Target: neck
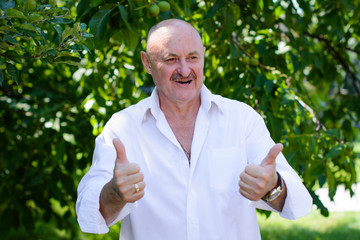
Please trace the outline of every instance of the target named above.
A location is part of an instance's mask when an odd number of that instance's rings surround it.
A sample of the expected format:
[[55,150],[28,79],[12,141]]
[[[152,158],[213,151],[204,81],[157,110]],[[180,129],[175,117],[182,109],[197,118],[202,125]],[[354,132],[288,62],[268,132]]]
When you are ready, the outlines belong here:
[[177,120],[183,122],[184,120],[188,120],[196,118],[196,116],[201,104],[200,95],[199,98],[191,101],[189,102],[176,102],[176,103],[168,101],[167,99],[163,100],[159,96],[160,107],[163,112],[168,120],[170,119]]
[[165,101],[161,101],[161,99],[159,96],[160,107],[164,114],[175,136],[183,150],[190,163],[191,153],[191,148],[197,114],[200,107],[201,102],[200,95],[197,100],[187,103],[173,103],[165,99]]

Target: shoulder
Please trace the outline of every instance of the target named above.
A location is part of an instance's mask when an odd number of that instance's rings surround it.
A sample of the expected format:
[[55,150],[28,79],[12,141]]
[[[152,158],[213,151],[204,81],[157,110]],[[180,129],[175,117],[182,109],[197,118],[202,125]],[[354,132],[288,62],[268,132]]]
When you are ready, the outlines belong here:
[[100,135],[107,136],[110,138],[118,137],[119,135],[123,135],[130,134],[139,127],[141,123],[148,108],[148,98],[145,98],[137,103],[121,110],[113,114],[110,118],[106,123]]
[[214,95],[214,99],[216,99],[215,103],[217,103],[222,112],[227,115],[229,114],[232,115],[240,115],[243,117],[258,117],[259,115],[257,111],[252,107],[248,104],[239,100],[236,100],[225,97],[218,95]]
[[139,101],[139,102],[133,105],[127,107],[113,114],[109,120],[109,122],[116,121],[120,119],[127,119],[135,121],[138,119],[140,122],[143,116],[146,112],[149,107],[149,97]]

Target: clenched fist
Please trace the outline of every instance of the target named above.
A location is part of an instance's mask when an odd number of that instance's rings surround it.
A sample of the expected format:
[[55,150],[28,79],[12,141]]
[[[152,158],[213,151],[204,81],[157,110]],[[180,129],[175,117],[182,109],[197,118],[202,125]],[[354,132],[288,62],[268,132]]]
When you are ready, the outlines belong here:
[[278,178],[276,171],[276,164],[275,160],[278,155],[283,149],[283,145],[279,143],[275,145],[270,149],[268,154],[263,160],[260,165],[250,164],[246,166],[244,171],[240,174],[239,187],[239,192],[246,198],[252,201],[257,201],[261,199],[264,195],[277,186]]
[[116,150],[116,157],[114,170],[113,174],[112,185],[114,189],[119,195],[121,199],[125,202],[134,202],[140,199],[144,196],[144,191],[145,185],[143,172],[141,174],[139,166],[135,163],[129,163],[126,155],[125,148],[122,142],[118,139],[114,139],[113,144]]

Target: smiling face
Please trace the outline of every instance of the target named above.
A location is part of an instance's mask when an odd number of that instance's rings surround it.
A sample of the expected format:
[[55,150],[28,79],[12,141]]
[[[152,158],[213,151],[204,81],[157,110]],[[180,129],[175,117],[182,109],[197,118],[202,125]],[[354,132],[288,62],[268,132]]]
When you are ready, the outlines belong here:
[[151,32],[147,43],[147,51],[142,53],[142,61],[147,72],[152,75],[153,80],[157,88],[161,105],[165,101],[169,101],[177,105],[180,104],[194,103],[200,100],[200,92],[203,81],[204,53],[204,48],[198,32],[191,25],[184,21],[171,19],[161,22],[154,31]]

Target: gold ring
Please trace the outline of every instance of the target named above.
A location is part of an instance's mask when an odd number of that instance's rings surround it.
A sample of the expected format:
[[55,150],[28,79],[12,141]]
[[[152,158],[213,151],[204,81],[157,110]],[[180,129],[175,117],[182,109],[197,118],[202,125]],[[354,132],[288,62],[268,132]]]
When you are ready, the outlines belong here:
[[139,186],[137,186],[139,185],[135,183],[134,185],[135,189],[135,193],[138,193],[140,190]]

